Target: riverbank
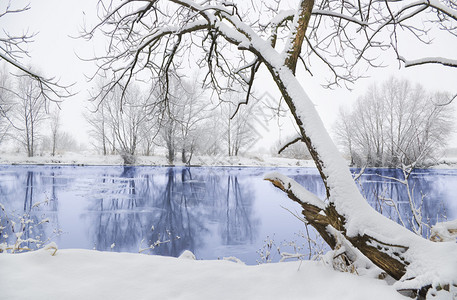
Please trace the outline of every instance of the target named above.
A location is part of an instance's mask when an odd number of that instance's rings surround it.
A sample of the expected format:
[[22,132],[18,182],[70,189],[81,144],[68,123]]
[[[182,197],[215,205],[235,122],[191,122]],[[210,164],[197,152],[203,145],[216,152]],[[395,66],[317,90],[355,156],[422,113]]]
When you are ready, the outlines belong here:
[[[97,155],[89,153],[71,153],[61,154],[54,156],[47,155],[31,157],[28,157],[22,154],[0,154],[0,164],[27,164],[66,165],[123,165],[124,161],[120,155]],[[270,156],[266,155],[250,155],[245,157],[239,156],[193,156],[191,163],[192,166],[230,166],[263,167],[315,167],[313,160],[303,160]],[[138,156],[134,165],[143,166],[170,166],[170,164],[164,156]],[[171,165],[176,166],[182,166],[187,165],[178,159]]]
[[[13,154],[0,153],[0,164],[7,165],[23,164],[38,165],[78,165],[82,166],[87,165],[89,166],[94,165],[124,165],[124,159],[119,155],[101,155],[93,154],[89,153],[71,153],[59,154],[54,156],[46,155],[31,157],[18,153]],[[243,156],[194,156],[191,162],[191,166],[231,166],[254,167],[315,167],[313,160],[308,160],[279,157],[263,154],[254,155],[254,154]],[[164,156],[154,155],[152,156],[137,156],[136,161],[134,165],[141,166],[185,166],[186,164],[177,159],[171,165]],[[457,156],[451,155],[440,159],[430,168],[439,169],[457,169]]]

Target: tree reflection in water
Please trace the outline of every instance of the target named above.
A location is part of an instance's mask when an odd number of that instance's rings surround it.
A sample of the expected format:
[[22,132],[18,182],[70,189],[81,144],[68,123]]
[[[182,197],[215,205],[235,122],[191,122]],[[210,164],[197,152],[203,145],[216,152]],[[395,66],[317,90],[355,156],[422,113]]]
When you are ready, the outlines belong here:
[[[262,180],[263,174],[274,170],[265,168],[199,168],[177,167],[98,167],[0,166],[0,202],[8,213],[21,216],[25,214],[36,223],[46,217],[50,219],[51,225],[36,226],[33,231],[27,230],[24,238],[41,235],[43,240],[53,235],[53,229],[61,226],[65,233],[56,240],[60,248],[74,247],[95,248],[99,250],[136,252],[159,241],[164,242],[150,251],[155,254],[177,256],[184,250],[191,250],[200,258],[216,258],[223,255],[236,255],[251,252],[252,256],[246,255],[248,263],[255,263],[257,256],[255,252],[262,247],[264,238],[276,234],[277,240],[294,239],[294,233],[303,229],[302,225],[287,221],[295,219],[288,214],[279,221],[284,211],[278,206],[290,203],[284,196]],[[441,220],[444,211],[450,219],[457,217],[457,210],[451,199],[457,191],[457,171],[418,170],[411,178],[417,197],[421,197],[420,190],[427,195],[424,205],[424,220],[429,219],[431,224]],[[403,220],[410,220],[411,216],[404,187],[394,182],[383,179],[379,175],[395,176],[395,170],[370,169],[361,177],[360,186],[369,202],[384,214],[398,221],[396,210],[379,202],[379,196],[396,198]],[[324,192],[318,172],[314,169],[298,168],[284,169],[280,172],[292,177],[318,196],[324,198]],[[4,227],[11,217],[2,211],[0,225]],[[14,235],[4,229],[10,239]]]
[[252,221],[251,199],[245,196],[253,193],[248,189],[241,191],[237,175],[228,175],[226,180],[222,180],[221,176],[214,172],[207,172],[203,169],[192,170],[191,168],[171,168],[161,169],[161,173],[156,172],[148,173],[134,167],[125,167],[122,173],[119,177],[104,175],[99,186],[106,185],[106,189],[97,194],[104,196],[97,199],[98,204],[91,205],[90,210],[100,212],[91,216],[91,231],[96,249],[107,250],[114,242],[116,251],[134,251],[156,244],[159,240],[160,245],[151,249],[154,254],[173,256],[177,256],[185,250],[196,252],[204,246],[204,237],[210,233],[211,224],[208,220],[216,220],[223,244],[228,245],[244,244],[252,242],[255,231],[255,226]]
[[[384,178],[387,177],[403,178],[402,171],[397,169],[367,169],[363,177],[359,184],[363,194],[368,201],[375,209],[398,223],[403,223],[407,228],[411,230],[413,219],[413,214],[409,203],[408,192],[406,186],[393,180]],[[424,197],[424,201],[422,204],[422,220],[427,226],[423,232],[423,237],[427,237],[430,233],[429,227],[437,222],[445,221],[447,216],[446,208],[447,204],[444,195],[447,191],[439,186],[442,179],[439,175],[439,171],[431,170],[417,170],[412,173],[412,176],[408,179],[414,203],[417,207],[421,205],[422,197]],[[398,208],[398,213],[395,207],[382,199],[394,199]],[[437,175],[432,176],[433,172]]]

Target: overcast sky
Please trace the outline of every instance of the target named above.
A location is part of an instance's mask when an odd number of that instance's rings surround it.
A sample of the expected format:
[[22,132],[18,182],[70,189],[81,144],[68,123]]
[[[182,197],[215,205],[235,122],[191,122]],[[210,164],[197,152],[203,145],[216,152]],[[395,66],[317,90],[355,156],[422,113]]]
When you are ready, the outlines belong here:
[[[27,30],[38,33],[33,44],[29,46],[31,64],[46,74],[59,77],[62,83],[75,83],[73,90],[79,93],[63,103],[62,119],[64,128],[79,140],[87,142],[87,126],[82,115],[87,103],[88,95],[86,91],[91,85],[87,83],[84,75],[92,75],[95,69],[93,64],[79,60],[75,54],[86,57],[90,57],[96,49],[100,49],[101,45],[95,45],[91,42],[70,37],[77,36],[81,27],[85,21],[92,25],[96,19],[95,7],[97,0],[66,1],[58,0],[33,0],[29,1],[13,0],[14,5],[30,3],[31,7],[29,11],[7,18],[0,19],[0,26],[14,33],[21,32]],[[422,84],[427,90],[457,93],[457,69],[431,65],[400,69],[392,54],[386,53],[385,62],[391,66],[387,68],[373,69],[366,73],[371,78],[360,80],[352,87],[352,91],[343,88],[332,90],[323,89],[319,84],[324,83],[323,78],[317,75],[313,77],[305,74],[301,80],[305,89],[315,104],[327,128],[330,129],[335,120],[338,109],[341,105],[348,106],[359,96],[365,92],[367,86],[374,81],[382,82],[392,75],[410,80]],[[452,40],[443,40],[439,47],[431,50],[426,47],[408,47],[407,43],[403,45],[404,55],[409,59],[414,59],[426,56],[443,56],[456,59],[457,43]],[[261,76],[256,86],[258,93],[267,91],[274,95],[278,95],[268,80]],[[453,136],[451,146],[457,147],[457,135]],[[277,138],[278,132],[274,130],[270,131],[271,138]]]

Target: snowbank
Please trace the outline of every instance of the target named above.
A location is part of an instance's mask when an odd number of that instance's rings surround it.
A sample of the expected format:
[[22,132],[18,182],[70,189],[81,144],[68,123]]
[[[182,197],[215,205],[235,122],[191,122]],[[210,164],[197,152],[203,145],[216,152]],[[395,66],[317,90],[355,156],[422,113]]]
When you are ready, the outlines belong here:
[[303,261],[249,266],[228,261],[211,261],[193,260],[190,254],[177,258],[125,253],[101,252],[90,250],[58,250],[53,257],[54,249],[42,250],[20,254],[0,254],[0,294],[2,299],[112,299],[289,299],[352,299],[406,299],[382,281],[335,271],[318,262]]

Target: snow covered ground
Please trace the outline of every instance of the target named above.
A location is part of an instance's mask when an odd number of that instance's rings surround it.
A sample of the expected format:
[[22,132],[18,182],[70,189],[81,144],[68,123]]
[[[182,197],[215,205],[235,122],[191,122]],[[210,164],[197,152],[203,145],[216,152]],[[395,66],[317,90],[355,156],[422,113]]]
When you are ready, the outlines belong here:
[[[23,154],[12,154],[0,153],[0,164],[59,164],[82,165],[123,165],[123,160],[120,155],[96,155],[89,153],[69,153],[53,156],[42,156],[28,157]],[[192,165],[213,166],[274,166],[289,167],[293,166],[308,167],[315,167],[314,162],[310,160],[302,160],[278,157],[274,157],[266,155],[247,155],[246,157],[238,156],[218,156],[214,157],[206,156],[194,156],[191,162]],[[151,165],[164,166],[169,164],[165,156],[137,156],[136,165]],[[178,158],[173,165],[185,165]]]
[[301,261],[248,266],[230,261],[219,260],[211,261],[193,260],[191,252],[186,252],[178,258],[125,253],[101,252],[90,250],[58,250],[53,257],[54,249],[43,249],[32,252],[19,254],[0,254],[0,299],[111,299],[294,299],[349,299],[353,300],[358,299],[406,299],[395,291],[391,286],[382,281],[335,271],[319,262]]
[[[54,156],[46,155],[42,156],[28,157],[22,153],[4,153],[0,152],[0,164],[52,164],[75,165],[123,165],[124,163],[120,155],[97,155],[89,152],[83,153],[67,153]],[[200,166],[253,166],[257,167],[261,166],[274,167],[315,167],[313,160],[307,160],[279,157],[263,154],[248,154],[244,156],[217,156],[213,157],[209,156],[194,156],[190,164]],[[135,165],[156,166],[165,166],[170,165],[164,155],[154,156],[138,156]],[[457,153],[446,153],[446,156],[438,160],[436,164],[433,168],[448,169],[457,169]],[[177,166],[186,165],[177,158],[173,164]]]

